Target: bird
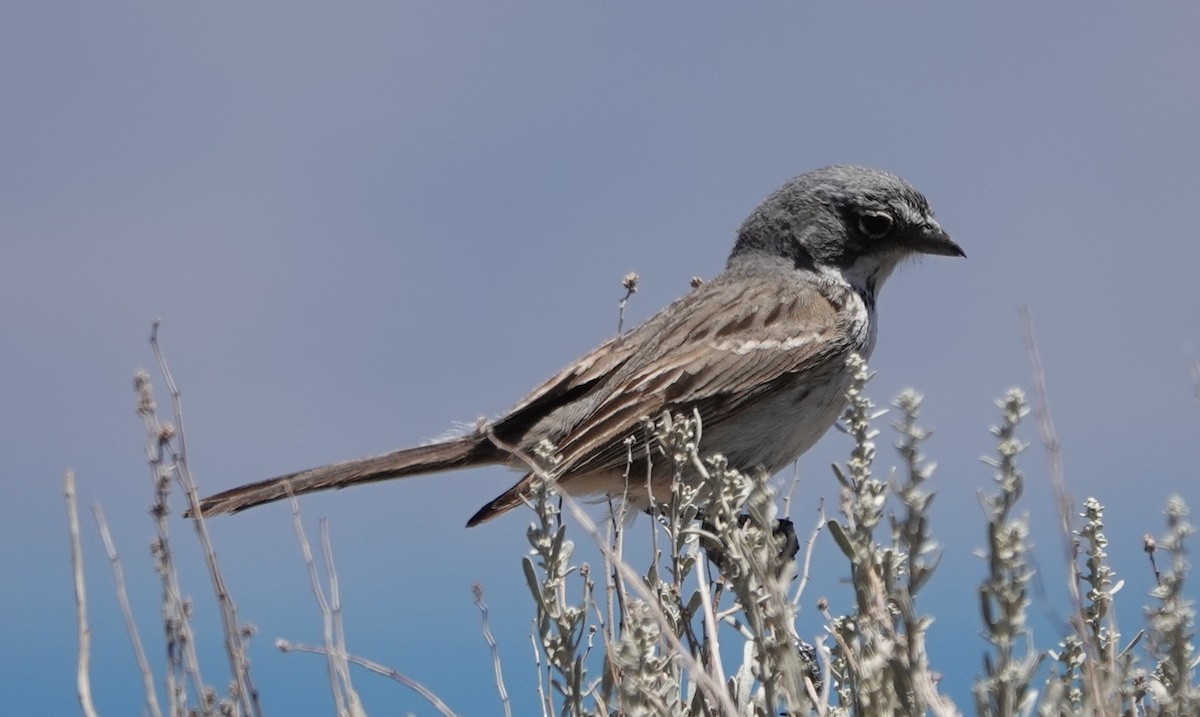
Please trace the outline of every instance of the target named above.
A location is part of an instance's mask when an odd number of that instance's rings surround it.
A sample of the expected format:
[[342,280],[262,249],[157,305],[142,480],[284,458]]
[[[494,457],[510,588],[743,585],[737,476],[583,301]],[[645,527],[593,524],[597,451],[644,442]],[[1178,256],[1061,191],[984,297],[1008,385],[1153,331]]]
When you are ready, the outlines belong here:
[[296,495],[378,481],[497,464],[527,471],[519,481],[468,519],[468,527],[480,525],[524,503],[535,477],[527,461],[540,447],[553,446],[557,461],[551,470],[561,491],[571,495],[621,497],[640,509],[669,499],[673,468],[668,460],[654,460],[646,441],[636,440],[647,418],[670,414],[699,415],[703,427],[699,452],[723,455],[731,469],[775,474],[810,449],[840,416],[852,374],[846,360],[854,353],[868,359],[877,340],[876,300],[882,285],[902,262],[922,255],[967,256],[935,219],[926,198],[901,177],[878,169],[836,164],[791,178],[762,202],[741,225],[724,271],[708,282],[693,282],[693,289],[638,326],[616,335],[536,388],[508,412],[461,435],[423,445],[290,474],[228,490],[201,500],[199,510],[206,517],[233,512]]

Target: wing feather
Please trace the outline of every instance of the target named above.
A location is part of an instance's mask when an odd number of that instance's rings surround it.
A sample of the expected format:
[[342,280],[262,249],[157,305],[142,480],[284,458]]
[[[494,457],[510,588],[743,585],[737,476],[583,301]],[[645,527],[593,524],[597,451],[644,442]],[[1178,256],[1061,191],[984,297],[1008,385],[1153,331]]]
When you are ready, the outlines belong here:
[[655,336],[629,337],[650,343],[649,350],[637,354],[645,360],[635,366],[625,362],[605,383],[629,388],[602,392],[589,411],[581,415],[554,440],[564,459],[559,469],[565,472],[589,472],[619,468],[627,462],[627,451],[619,439],[632,433],[644,417],[655,417],[665,411],[690,411],[694,408],[711,421],[734,420],[740,407],[763,392],[775,390],[792,376],[842,360],[857,347],[849,338],[855,334],[840,309],[849,298],[835,288],[781,281],[776,284],[761,282],[752,287],[738,287],[716,301],[704,296],[705,306],[718,307],[707,315],[664,311],[665,320],[648,322],[639,330],[656,332]]

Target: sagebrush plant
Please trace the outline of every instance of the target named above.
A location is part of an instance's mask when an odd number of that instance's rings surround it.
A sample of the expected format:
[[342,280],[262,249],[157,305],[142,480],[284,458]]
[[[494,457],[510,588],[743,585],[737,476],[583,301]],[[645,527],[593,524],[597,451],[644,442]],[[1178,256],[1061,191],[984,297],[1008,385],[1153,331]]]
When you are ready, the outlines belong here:
[[[674,462],[677,479],[670,506],[652,506],[651,514],[671,553],[664,555],[656,538],[648,568],[638,574],[655,601],[633,598],[622,571],[611,571],[606,593],[617,605],[617,621],[593,611],[608,650],[585,705],[572,700],[575,693],[545,696],[545,715],[740,715],[805,714],[863,717],[961,713],[941,691],[925,646],[931,618],[918,611],[916,597],[934,573],[941,553],[929,530],[932,493],[924,488],[933,471],[920,449],[929,434],[917,423],[922,396],[907,390],[895,400],[901,475],[886,481],[874,477],[877,411],[863,391],[870,376],[864,361],[853,357],[854,378],[840,428],[855,441],[849,461],[833,470],[841,486],[839,517],[826,525],[848,562],[856,600],[846,614],[827,613],[827,630],[810,645],[795,634],[794,602],[785,596],[797,568],[777,523],[776,492],[763,476],[748,476],[729,469],[721,456],[699,457],[702,426],[695,416],[662,416],[648,433],[662,460]],[[996,492],[982,496],[987,521],[983,537],[987,574],[979,590],[985,637],[991,645],[975,688],[976,713],[982,717],[1073,715],[1200,715],[1194,683],[1194,614],[1182,591],[1186,570],[1182,541],[1190,532],[1181,500],[1168,505],[1168,535],[1162,542],[1172,561],[1155,593],[1161,605],[1149,612],[1151,673],[1136,668],[1135,640],[1121,648],[1112,601],[1121,586],[1106,561],[1102,505],[1090,498],[1083,503],[1083,523],[1075,532],[1079,565],[1073,578],[1083,583],[1086,597],[1057,651],[1038,650],[1026,621],[1032,568],[1027,516],[1016,512],[1025,481],[1016,461],[1026,445],[1016,434],[1028,408],[1023,392],[1013,389],[1000,402],[1001,422],[994,430],[998,458],[984,460],[995,469]],[[555,513],[553,481],[547,478],[532,502],[539,515]],[[717,644],[717,623],[733,626],[741,647]],[[743,658],[735,673],[726,678],[717,655],[723,650]],[[620,524],[608,534],[609,553],[623,560]],[[557,575],[577,574],[586,581],[589,570],[556,567]],[[724,686],[720,696],[699,688],[715,681]],[[886,521],[891,534],[882,542],[875,533]],[[560,642],[543,642],[548,659]],[[1057,666],[1044,675],[1045,658],[1054,658]],[[675,640],[668,640],[662,625],[672,626]],[[731,592],[734,602],[722,609],[722,598]]]
[[[799,541],[768,476],[735,472],[721,456],[701,456],[703,426],[697,414],[647,417],[631,442],[646,441],[650,458],[675,468],[670,501],[649,508],[653,528],[648,561],[627,558],[626,527],[633,517],[619,498],[613,501],[603,530],[573,500],[555,490],[556,447],[545,443],[524,459],[536,477],[529,501],[535,517],[527,532],[531,550],[521,563],[534,605],[541,713],[566,717],[612,715],[767,717],[780,714],[843,717],[959,715],[959,709],[941,692],[925,646],[932,618],[918,608],[918,595],[935,572],[940,554],[930,523],[932,465],[921,452],[928,433],[918,423],[922,396],[907,390],[894,401],[900,468],[884,480],[875,476],[878,413],[864,391],[870,376],[864,361],[853,357],[853,377],[840,427],[854,442],[849,461],[833,469],[840,486],[839,516],[812,532],[802,566],[798,563]],[[1187,509],[1179,498],[1167,506],[1167,532],[1159,541],[1147,536],[1147,553],[1166,555],[1145,629],[1123,646],[1115,618],[1115,596],[1123,586],[1107,561],[1103,505],[1086,499],[1073,534],[1076,561],[1072,578],[1081,587],[1066,633],[1053,651],[1038,650],[1026,620],[1032,569],[1027,517],[1017,510],[1024,480],[1016,459],[1025,447],[1017,431],[1028,410],[1023,393],[1013,389],[1000,403],[994,492],[983,496],[987,525],[981,537],[988,572],[979,590],[984,635],[990,645],[974,690],[976,713],[983,717],[1179,717],[1200,715],[1193,604],[1185,597]],[[156,525],[155,554],[163,581],[166,710],[160,709],[150,666],[142,664],[148,713],[175,717],[261,714],[244,643],[252,630],[239,622],[211,550],[205,551],[224,620],[226,654],[234,679],[223,698],[199,676],[189,599],[179,593],[167,530],[167,496],[176,482],[195,507],[195,491],[184,450],[179,396],[155,342],[156,356],[172,392],[175,423],[158,420],[148,375],[137,374],[138,409],[149,434]],[[317,600],[325,618],[324,647],[308,647],[280,641],[280,648],[326,655],[336,715],[366,715],[350,682],[349,664],[365,667],[416,689],[444,716],[454,712],[417,682],[347,651],[327,529],[322,525],[321,546],[328,586],[323,589],[295,507],[294,518]],[[854,602],[840,609],[820,602],[826,623],[821,635],[801,636],[794,627],[812,544],[825,528],[848,561]],[[86,715],[96,714],[87,683],[87,632],[81,569],[77,570],[80,630],[79,694]],[[601,551],[603,566],[577,563],[563,510]],[[208,544],[203,519],[192,510],[198,537]],[[492,648],[481,590],[475,594]],[[119,561],[110,547],[121,598]],[[649,480],[631,467],[627,481]],[[73,544],[78,562],[77,521],[72,521]],[[68,482],[68,502],[74,514],[74,491]]]
[[1160,574],[1158,587],[1151,594],[1160,602],[1157,607],[1149,608],[1149,647],[1156,664],[1150,682],[1152,694],[1156,703],[1165,707],[1163,714],[1178,715],[1200,715],[1200,697],[1194,680],[1197,663],[1194,657],[1195,615],[1192,601],[1184,597],[1184,585],[1189,566],[1186,557],[1184,541],[1195,531],[1186,519],[1188,511],[1182,499],[1176,497],[1169,501],[1166,512],[1168,531],[1157,545],[1169,555],[1169,567]]
[[996,469],[995,479],[999,492],[982,498],[987,520],[987,539],[986,556],[988,572],[979,590],[985,637],[992,647],[992,651],[984,655],[984,674],[974,687],[977,714],[981,717],[1027,714],[1037,695],[1033,683],[1044,655],[1035,649],[1026,623],[1029,587],[1034,572],[1027,559],[1031,548],[1027,540],[1029,529],[1027,515],[1013,516],[1012,512],[1023,493],[1023,476],[1015,460],[1027,445],[1016,436],[1016,428],[1029,411],[1023,392],[1013,389],[999,404],[1003,413],[1002,425],[992,429],[997,441],[998,459],[984,459]]

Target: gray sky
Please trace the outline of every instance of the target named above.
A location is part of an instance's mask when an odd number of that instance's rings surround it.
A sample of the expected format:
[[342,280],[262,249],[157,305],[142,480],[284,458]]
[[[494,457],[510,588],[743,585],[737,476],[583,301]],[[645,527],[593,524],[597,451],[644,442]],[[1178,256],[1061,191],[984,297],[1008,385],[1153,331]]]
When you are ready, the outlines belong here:
[[[994,401],[1011,385],[1031,386],[1016,309],[1032,309],[1072,492],[1107,504],[1111,555],[1127,585],[1122,623],[1134,634],[1150,580],[1140,536],[1161,530],[1161,508],[1173,492],[1200,508],[1200,411],[1185,369],[1198,344],[1200,104],[1196,5],[909,3],[702,5],[615,3],[37,3],[0,6],[0,474],[8,491],[0,509],[0,644],[1,714],[74,714],[74,637],[61,473],[73,466],[84,506],[102,500],[124,557],[143,631],[157,651],[156,588],[148,557],[150,488],[129,379],[151,359],[146,340],[154,316],[185,398],[193,468],[206,491],[411,444],[508,407],[536,383],[614,333],[621,276],[634,269],[643,279],[627,313],[636,322],[721,268],[739,222],[788,177],[830,163],[861,163],[897,172],[923,191],[969,260],[934,258],[901,269],[883,292],[872,396],[882,405],[908,385],[927,394],[928,451],[938,462],[935,530],[947,552],[922,607],[937,616],[931,647],[946,688],[964,709],[981,650],[974,584],[984,568],[971,552],[984,543],[975,493],[988,489]],[[467,532],[464,520],[514,480],[500,468],[384,484],[305,499],[306,516],[331,521],[353,650],[421,679],[464,714],[499,712],[469,585],[483,582],[517,706],[534,708],[527,633],[532,612],[519,569],[528,514],[519,511]],[[279,714],[329,709],[319,658],[275,653],[275,638],[317,642],[320,630],[286,509],[276,505],[210,523],[243,618],[259,626],[252,659],[268,711]],[[139,710],[140,691],[95,530],[85,521],[99,708],[108,715]],[[1046,596],[1036,606],[1039,645],[1053,647],[1065,588],[1040,444],[1023,458]],[[795,520],[811,526],[818,496],[837,497],[828,463],[845,458],[849,441],[834,432],[802,460]],[[189,591],[196,596],[210,681],[223,683],[214,612],[187,525],[176,526]],[[800,620],[803,635],[820,631],[814,600],[825,594],[846,611],[845,567],[824,544]],[[358,680],[373,712],[426,708],[405,690],[364,675]],[[894,460],[884,434],[879,471]]]

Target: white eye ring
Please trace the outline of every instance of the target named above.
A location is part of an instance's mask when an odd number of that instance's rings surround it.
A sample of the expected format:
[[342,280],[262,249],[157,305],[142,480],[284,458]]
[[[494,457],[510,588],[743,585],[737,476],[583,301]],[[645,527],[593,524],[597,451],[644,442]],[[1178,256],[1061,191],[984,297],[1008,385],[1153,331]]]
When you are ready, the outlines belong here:
[[872,239],[878,239],[885,236],[892,230],[894,222],[893,218],[888,214],[880,212],[865,213],[859,217],[858,227],[863,234]]

